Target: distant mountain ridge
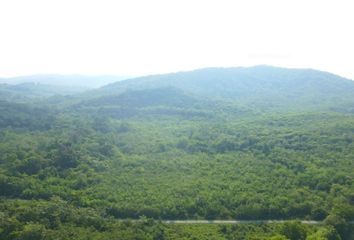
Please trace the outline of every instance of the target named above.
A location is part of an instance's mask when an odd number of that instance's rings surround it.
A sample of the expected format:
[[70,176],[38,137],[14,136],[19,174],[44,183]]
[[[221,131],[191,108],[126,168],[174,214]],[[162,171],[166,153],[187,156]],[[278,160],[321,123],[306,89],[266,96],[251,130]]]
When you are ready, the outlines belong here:
[[190,71],[148,76],[125,80],[107,85],[91,93],[96,96],[120,94],[128,90],[141,90],[172,87],[200,97],[206,97],[212,99],[232,101],[251,107],[267,109],[295,109],[318,110],[338,108],[350,109],[354,109],[354,81],[326,72],[319,71],[311,69],[292,69],[267,66],[263,66],[227,68],[209,68]]
[[[169,107],[189,109],[210,110],[210,107],[219,108],[234,106],[238,109],[261,111],[329,111],[354,113],[354,81],[326,72],[310,69],[299,69],[283,68],[262,65],[251,67],[217,68],[207,68],[188,71],[139,77],[122,80],[113,76],[106,78],[107,82],[117,80],[100,88],[89,90],[73,86],[86,79],[77,76],[43,75],[39,78],[35,76],[26,78],[28,81],[36,79],[40,82],[53,82],[63,79],[67,79],[60,84],[73,80],[71,87],[59,86],[51,86],[46,84],[24,83],[17,85],[0,84],[0,100],[15,99],[22,101],[32,98],[41,98],[43,102],[55,105],[60,104],[67,106],[100,108],[99,107],[117,106],[125,108]],[[92,81],[103,81],[103,76],[92,77]],[[47,99],[55,95],[55,98]],[[71,95],[68,99],[67,95]]]
[[0,100],[5,100],[17,102],[26,102],[30,100],[39,99],[45,99],[49,97],[56,96],[65,96],[78,94],[88,90],[88,88],[72,86],[71,87],[47,85],[47,84],[34,83],[28,82],[29,83],[13,84],[15,85],[7,84],[0,84]]
[[14,77],[4,78],[0,78],[0,83],[14,84],[31,83],[36,83],[55,86],[68,87],[76,87],[95,88],[103,86],[107,84],[119,81],[130,77],[126,76],[104,75],[92,75],[94,76],[86,75],[70,75],[48,74],[41,74],[35,75]]

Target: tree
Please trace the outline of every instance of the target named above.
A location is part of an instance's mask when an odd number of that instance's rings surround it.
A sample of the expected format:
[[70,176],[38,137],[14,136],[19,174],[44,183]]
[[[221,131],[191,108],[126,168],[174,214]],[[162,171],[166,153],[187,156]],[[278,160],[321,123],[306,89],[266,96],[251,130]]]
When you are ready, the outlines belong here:
[[62,143],[60,144],[59,144],[55,155],[54,158],[54,162],[57,167],[63,168],[63,169],[76,167],[78,165],[79,159],[78,153],[74,150],[72,144],[70,143]]
[[23,160],[19,166],[16,168],[21,172],[23,172],[29,174],[27,175],[32,175],[37,173],[46,165],[46,161],[40,156],[32,156]]
[[298,221],[290,221],[292,222],[288,222],[284,223],[281,229],[282,234],[291,240],[305,240],[306,238],[306,230],[304,226]]
[[270,237],[269,240],[288,240],[288,238],[283,235],[277,235]]
[[306,240],[341,240],[341,238],[338,233],[333,227],[329,226],[323,228],[321,228],[315,233],[309,236]]
[[14,233],[15,239],[28,240],[39,240],[44,239],[45,235],[44,236],[45,228],[43,225],[40,224],[30,223],[25,225],[22,231],[18,231]]
[[342,239],[346,239],[349,237],[350,233],[350,227],[351,227],[342,216],[335,214],[331,214],[327,216],[327,217],[324,221],[325,225],[330,226],[331,226],[338,232]]

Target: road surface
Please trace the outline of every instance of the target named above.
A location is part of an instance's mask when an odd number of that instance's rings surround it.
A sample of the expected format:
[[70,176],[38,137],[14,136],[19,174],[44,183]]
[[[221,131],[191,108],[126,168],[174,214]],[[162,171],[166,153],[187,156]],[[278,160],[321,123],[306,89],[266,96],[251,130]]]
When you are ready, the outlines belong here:
[[[291,221],[292,220],[159,220],[163,223],[168,224],[262,224],[279,223],[283,223]],[[324,223],[322,221],[306,220],[299,220],[301,223],[311,225],[320,224]],[[142,221],[142,219],[119,219],[122,221]],[[350,224],[354,224],[354,221],[350,221],[352,222],[347,222]]]

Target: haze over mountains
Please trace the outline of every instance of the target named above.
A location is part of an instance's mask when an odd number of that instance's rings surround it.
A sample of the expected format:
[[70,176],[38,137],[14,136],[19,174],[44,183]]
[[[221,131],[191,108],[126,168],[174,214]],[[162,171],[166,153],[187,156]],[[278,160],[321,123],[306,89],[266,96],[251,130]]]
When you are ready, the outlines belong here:
[[129,78],[128,76],[101,75],[94,76],[86,75],[70,75],[48,74],[41,74],[35,75],[14,77],[4,78],[0,78],[0,83],[14,84],[31,83],[50,85],[65,87],[72,87],[91,88],[95,88],[100,87],[104,85],[118,81]]
[[96,97],[109,96],[112,98],[126,92],[133,96],[135,91],[136,98],[139,98],[143,91],[146,95],[150,90],[152,98],[157,89],[169,91],[173,88],[177,89],[186,94],[201,99],[228,102],[232,102],[252,108],[263,109],[285,109],[292,110],[296,109],[309,110],[331,110],[352,111],[354,107],[354,99],[352,98],[354,91],[354,81],[326,72],[319,71],[311,69],[290,69],[265,66],[245,67],[234,68],[208,68],[191,71],[141,77],[118,82],[107,85],[97,90],[92,91],[89,95]]
[[0,99],[10,99],[20,101],[26,101],[35,98],[43,98],[58,95],[72,95],[84,92],[90,89],[97,88],[107,84],[122,80],[129,77],[108,75],[96,76],[74,75],[69,75],[43,74],[41,75],[36,75],[16,77],[6,78],[0,78]]
[[[2,99],[6,98],[5,93],[13,98],[20,94],[29,98],[38,96],[45,97],[56,95],[76,95],[77,100],[74,104],[78,105],[95,107],[113,105],[126,108],[171,105],[177,107],[190,108],[199,104],[201,109],[205,102],[217,102],[222,105],[233,103],[246,108],[261,110],[308,110],[353,112],[354,106],[354,81],[326,72],[309,69],[293,69],[274,67],[261,65],[252,67],[218,68],[209,68],[166,74],[146,76],[124,80],[120,77],[110,76],[98,76],[94,77],[78,76],[45,75],[13,78],[12,82],[20,81],[29,82],[16,85],[1,85]],[[110,84],[87,92],[89,87],[100,86],[106,83]],[[86,88],[78,87],[85,84]],[[30,82],[37,82],[40,84],[28,83]],[[50,84],[56,86],[51,88]]]

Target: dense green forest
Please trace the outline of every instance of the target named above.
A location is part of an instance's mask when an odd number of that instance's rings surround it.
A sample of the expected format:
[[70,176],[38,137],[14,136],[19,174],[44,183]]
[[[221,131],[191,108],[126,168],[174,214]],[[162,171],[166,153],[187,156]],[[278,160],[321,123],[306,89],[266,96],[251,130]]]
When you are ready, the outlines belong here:
[[[208,69],[125,80],[99,89],[71,96],[33,97],[28,101],[13,96],[1,95],[0,113],[0,239],[292,239],[350,239],[354,239],[354,164],[354,82],[334,75],[313,70],[285,69],[261,66],[256,68]],[[162,220],[188,219],[289,220],[283,223],[186,225],[168,224]],[[307,225],[295,220],[315,220],[322,223],[317,225]]]

